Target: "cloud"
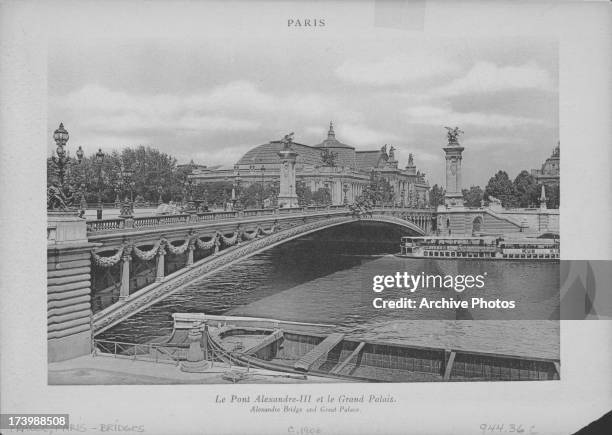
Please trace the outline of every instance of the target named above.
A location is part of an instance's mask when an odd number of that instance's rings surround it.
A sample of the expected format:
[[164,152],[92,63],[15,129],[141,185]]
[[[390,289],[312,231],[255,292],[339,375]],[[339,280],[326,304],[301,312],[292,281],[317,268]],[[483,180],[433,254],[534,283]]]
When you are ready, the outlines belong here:
[[437,76],[456,73],[460,68],[448,59],[422,50],[418,50],[409,54],[389,56],[375,61],[348,60],[341,64],[335,71],[336,76],[342,80],[354,84],[361,84],[378,86],[395,85],[425,79],[430,79]]
[[429,106],[426,105],[407,108],[402,112],[408,117],[410,122],[418,124],[445,126],[456,125],[463,126],[467,125],[488,128],[511,128],[528,125],[546,125],[546,121],[531,118],[476,112],[455,112],[448,105],[444,106]]
[[490,62],[480,61],[475,64],[465,75],[452,81],[448,84],[438,88],[433,91],[433,95],[444,96],[453,96],[474,93],[486,93],[504,91],[525,89],[551,91],[555,90],[554,81],[549,72],[532,62],[517,66],[500,66]]
[[[325,97],[313,93],[278,96],[264,92],[250,82],[244,81],[235,81],[212,89],[187,96],[168,94],[137,94],[126,91],[116,91],[97,85],[87,85],[66,95],[50,97],[51,113],[59,113],[62,119],[79,119],[80,124],[89,131],[106,132],[110,130],[131,135],[168,130],[183,130],[195,133],[218,132],[255,131],[266,125],[276,128],[280,121],[289,123],[291,119],[318,119],[322,113],[334,114],[338,108],[336,103]],[[350,111],[339,109],[349,118],[355,117]]]
[[368,149],[374,147],[373,149],[377,149],[385,143],[395,142],[399,140],[398,136],[392,133],[386,131],[374,129],[362,124],[343,123],[335,127],[336,137],[342,142],[359,148],[361,146],[369,146]]
[[486,147],[497,147],[500,145],[511,145],[515,146],[522,145],[528,145],[529,143],[526,138],[514,135],[513,136],[501,135],[490,136],[486,135],[479,135],[475,136],[470,136],[470,145]]

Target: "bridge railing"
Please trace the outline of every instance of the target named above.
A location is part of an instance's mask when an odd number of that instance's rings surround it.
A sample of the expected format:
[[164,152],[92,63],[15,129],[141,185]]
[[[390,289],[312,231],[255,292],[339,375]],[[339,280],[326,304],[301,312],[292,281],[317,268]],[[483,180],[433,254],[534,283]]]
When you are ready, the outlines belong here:
[[195,221],[197,222],[201,221],[205,221],[225,219],[230,219],[235,218],[239,215],[237,211],[224,211],[220,212],[211,212],[197,213]]
[[265,208],[263,209],[253,209],[245,210],[242,212],[243,216],[248,217],[257,216],[274,215],[275,213],[275,209],[271,208]]
[[[151,228],[169,225],[180,225],[193,223],[250,217],[281,215],[281,216],[310,213],[314,214],[329,211],[337,212],[349,209],[345,204],[340,205],[312,206],[289,208],[276,208],[252,209],[240,211],[228,211],[206,212],[190,214],[184,213],[168,215],[153,215],[133,217],[128,219],[119,217],[117,218],[96,220],[92,219],[87,220],[87,233],[106,232],[117,230]],[[403,211],[417,213],[431,213],[433,208],[418,208],[398,207],[390,205],[376,205],[373,210]]]
[[176,214],[172,215],[160,215],[140,217],[134,217],[134,228],[156,227],[162,225],[167,225],[185,223],[189,222],[189,215],[183,214]]
[[124,224],[125,219],[121,218],[116,218],[114,219],[88,220],[87,221],[87,232],[93,232],[104,231],[122,229],[125,227]]

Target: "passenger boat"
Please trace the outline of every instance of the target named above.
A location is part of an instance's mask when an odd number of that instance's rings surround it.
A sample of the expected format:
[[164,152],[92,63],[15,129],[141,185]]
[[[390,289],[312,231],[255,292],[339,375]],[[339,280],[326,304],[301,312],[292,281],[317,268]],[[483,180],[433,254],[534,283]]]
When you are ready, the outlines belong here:
[[519,239],[490,236],[468,237],[453,237],[425,236],[417,237],[407,236],[401,238],[399,256],[411,258],[473,259],[504,260],[559,260],[559,239],[534,238],[523,238]]
[[259,318],[208,315],[201,313],[174,313],[174,330],[167,344],[174,346],[188,346],[188,334],[190,330],[196,329],[202,332],[201,345],[209,358],[220,359],[233,364],[295,374],[331,377],[346,381],[391,382],[439,381],[493,381],[554,380],[559,379],[559,360],[536,358],[452,349],[417,346],[351,339],[336,331],[333,325],[302,323]]

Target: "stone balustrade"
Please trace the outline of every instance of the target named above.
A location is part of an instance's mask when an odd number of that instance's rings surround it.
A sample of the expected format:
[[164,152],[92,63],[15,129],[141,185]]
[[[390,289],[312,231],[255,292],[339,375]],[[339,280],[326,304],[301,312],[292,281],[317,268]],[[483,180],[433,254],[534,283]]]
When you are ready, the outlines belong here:
[[[204,222],[268,216],[284,216],[344,211],[349,208],[345,205],[331,205],[327,206],[313,206],[289,208],[263,209],[252,209],[240,211],[225,211],[188,214],[186,213],[170,215],[155,215],[125,218],[120,218],[96,220],[87,220],[87,233],[92,235],[124,230],[131,230],[148,229],[168,226],[187,225]],[[376,206],[374,210],[391,211],[416,216],[426,216],[430,217],[433,211],[432,209],[399,207],[393,206]],[[48,238],[52,236],[51,228],[48,232]]]

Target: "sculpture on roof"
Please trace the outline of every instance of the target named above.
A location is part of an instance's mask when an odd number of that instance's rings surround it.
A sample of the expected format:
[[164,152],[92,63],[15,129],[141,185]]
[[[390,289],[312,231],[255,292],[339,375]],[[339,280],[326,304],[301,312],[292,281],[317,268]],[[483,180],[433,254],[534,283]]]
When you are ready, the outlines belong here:
[[389,160],[395,160],[395,148],[392,146],[391,146],[388,153]]
[[291,144],[293,140],[294,132],[292,132],[282,137],[284,138],[280,141],[283,145],[284,150],[285,149],[289,149]]
[[332,151],[326,148],[325,148],[321,150],[321,158],[324,166],[334,167],[337,165],[337,161],[338,153]]
[[414,166],[413,155],[412,153],[409,153],[408,164],[408,166]]
[[458,137],[465,132],[461,130],[457,127],[452,128],[450,127],[445,127],[447,130],[448,144],[451,145],[459,145]]
[[383,155],[386,161],[388,159],[387,148],[387,144],[386,144],[382,147],[381,148],[381,152]]

